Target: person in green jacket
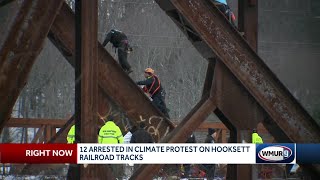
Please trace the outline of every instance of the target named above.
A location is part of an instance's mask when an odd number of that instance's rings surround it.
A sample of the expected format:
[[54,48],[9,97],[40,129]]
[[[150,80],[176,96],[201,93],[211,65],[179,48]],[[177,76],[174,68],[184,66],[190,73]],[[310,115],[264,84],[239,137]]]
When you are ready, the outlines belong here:
[[124,142],[124,139],[122,133],[120,129],[114,122],[114,117],[110,115],[108,117],[108,121],[106,122],[104,126],[102,126],[99,132],[98,141],[98,143],[103,144],[120,144]]
[[68,133],[67,138],[67,142],[68,144],[72,144],[75,143],[75,125],[71,126],[71,127]]
[[263,140],[262,139],[258,134],[256,129],[253,129],[252,138],[252,143],[257,144],[263,144]]

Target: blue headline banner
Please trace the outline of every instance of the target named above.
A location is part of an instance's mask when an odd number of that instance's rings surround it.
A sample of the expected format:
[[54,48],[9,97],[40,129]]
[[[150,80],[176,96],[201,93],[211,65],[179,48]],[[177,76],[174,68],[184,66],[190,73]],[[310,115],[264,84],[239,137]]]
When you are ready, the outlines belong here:
[[300,164],[320,164],[320,144],[296,144],[296,151],[297,163]]

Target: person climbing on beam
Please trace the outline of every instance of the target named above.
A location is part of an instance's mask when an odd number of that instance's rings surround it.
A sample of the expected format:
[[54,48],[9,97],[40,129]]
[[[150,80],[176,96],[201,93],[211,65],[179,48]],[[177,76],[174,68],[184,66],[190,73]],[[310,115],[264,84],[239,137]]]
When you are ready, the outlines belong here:
[[146,68],[144,72],[144,77],[145,75],[146,80],[136,82],[137,85],[145,85],[144,91],[148,94],[148,96],[152,98],[152,102],[163,114],[169,118],[168,110],[165,103],[164,98],[164,91],[161,85],[161,83],[158,77],[154,74],[154,70],[151,68]]
[[231,10],[227,3],[227,0],[211,0],[217,7],[225,16],[231,23],[234,27],[236,27],[236,23],[235,22],[236,18],[234,14]]
[[128,54],[133,51],[132,47],[130,45],[127,37],[126,34],[118,30],[112,29],[111,31],[106,34],[106,37],[103,42],[102,45],[104,47],[110,42],[111,42],[118,52],[118,59],[121,66],[124,71],[128,74],[129,74],[132,72],[133,72],[130,65],[127,60]]

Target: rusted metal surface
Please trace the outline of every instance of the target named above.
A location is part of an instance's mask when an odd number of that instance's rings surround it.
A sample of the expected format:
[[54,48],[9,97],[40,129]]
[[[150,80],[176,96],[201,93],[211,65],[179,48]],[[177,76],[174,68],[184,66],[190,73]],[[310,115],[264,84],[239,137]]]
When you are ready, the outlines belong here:
[[[232,74],[225,66],[222,62],[218,61],[217,60],[214,72],[214,86],[212,89],[212,93],[216,100],[217,106],[219,109],[228,120],[227,123],[231,123],[235,128],[237,130],[232,132],[236,134],[236,138],[232,142],[242,142],[243,139],[247,142],[251,142],[250,134],[246,133],[253,130],[251,129],[257,128],[258,123],[264,119],[265,114],[258,103],[254,99],[241,85],[238,81]],[[252,179],[251,174],[251,165],[228,165],[228,173],[227,177],[231,179]],[[261,131],[266,132],[266,130],[259,128],[259,132]],[[222,119],[221,120],[225,123],[227,122]]]
[[[214,112],[217,116],[226,126],[229,130],[230,136],[227,142],[230,143],[237,143],[237,130],[235,126],[233,125],[232,121],[228,119],[218,107],[217,108]],[[237,180],[238,176],[237,177],[238,169],[238,165],[227,165],[227,172],[226,179],[231,180]],[[213,97],[216,99],[218,98]]]
[[[76,52],[76,68],[82,67],[81,69],[75,77],[80,77],[81,86],[76,88],[80,88],[76,97],[81,97],[81,111],[74,111],[80,116],[81,114],[81,125],[78,127],[79,123],[76,123],[76,128],[81,128],[81,141],[77,142],[86,143],[97,143],[97,130],[98,118],[97,114],[98,110],[98,53],[97,49],[98,17],[98,0],[92,0],[88,1],[84,0],[78,0],[76,3]],[[99,165],[88,165],[86,168],[79,164],[80,168],[80,173],[72,179],[102,179],[105,175]]]
[[[0,68],[1,68],[10,54],[10,56],[15,55],[10,53],[11,51],[13,54],[12,50],[16,48],[17,44],[16,42],[18,37],[19,37],[19,31],[21,31],[24,21],[26,21],[29,10],[31,12],[32,2],[31,0],[25,0],[22,4],[19,10],[16,14],[14,20],[8,33],[7,34],[6,39],[5,37],[2,47],[1,45],[0,56]],[[21,37],[20,40],[21,42]]]
[[[0,49],[3,49],[3,45],[6,43],[9,43],[7,39],[8,35],[14,33],[11,31],[15,30],[11,27],[19,25],[19,22],[17,25],[17,19],[19,19],[17,15],[23,3],[18,3],[18,1],[13,1],[13,3],[8,4],[5,6],[0,7],[0,35],[1,33],[0,40]],[[4,53],[0,51],[0,54]],[[1,64],[0,66],[1,68]]]
[[[98,46],[99,72],[99,86],[107,94],[126,112],[128,117],[133,121],[137,123],[145,120],[148,127],[148,131],[153,135],[156,141],[158,141],[174,128],[172,123],[155,107],[152,104],[142,91],[138,87],[132,79],[123,72],[121,68],[112,57],[99,43]],[[70,64],[74,65],[73,57],[74,53],[74,14],[65,2],[59,14],[58,14],[50,32],[49,37],[51,40],[65,56],[69,60]]]
[[79,33],[81,42],[79,43],[81,51],[77,51],[76,53],[81,53],[75,57],[80,57],[80,59],[76,59],[81,66],[81,127],[81,142],[86,143],[97,143],[97,126],[98,118],[97,114],[98,110],[97,105],[98,107],[98,58],[97,43],[98,21],[98,4],[97,0],[91,0],[89,1],[80,1],[81,5],[81,11],[78,13],[81,13],[81,24],[80,29],[78,29],[76,33]]
[[[223,121],[231,128],[231,134],[235,134],[235,138],[234,142],[237,142],[237,132],[234,126],[235,121],[239,122],[237,126],[243,125],[242,128],[246,125],[250,124],[250,128],[251,127],[258,123],[251,123],[251,121],[254,116],[255,111],[250,111],[250,107],[257,107],[250,103],[245,95],[244,98],[241,91],[237,91],[238,89],[231,90],[226,88],[221,88],[221,85],[223,85],[224,79],[220,76],[219,80],[216,74],[213,84],[220,83],[219,94],[218,96],[216,92],[212,91],[211,95],[218,99],[221,104],[225,105],[229,103],[233,105],[233,107],[224,106],[220,106],[221,110],[220,112],[224,110],[229,117],[231,116],[231,119]],[[167,13],[173,20],[176,24],[184,33],[203,57],[208,59],[209,63],[216,62],[211,59],[217,59],[212,51],[208,50],[209,48],[207,44],[203,41],[199,34],[195,31],[190,30],[190,25],[180,13],[176,10],[171,7],[169,12],[164,6],[162,1],[157,1],[161,8],[165,10]],[[237,177],[241,177],[243,179],[250,178],[251,173],[250,166],[244,166],[228,165],[228,179],[237,179]],[[208,67],[205,84],[204,86],[203,95],[207,94],[207,92],[212,83],[209,79],[212,81],[213,75],[209,75],[215,70],[209,71],[210,65]],[[241,97],[246,101],[245,107],[242,107],[240,103],[234,103],[235,98],[237,95]],[[247,109],[250,115],[246,115],[245,112],[241,112],[241,110],[235,108],[237,105],[243,109]],[[234,96],[228,97],[222,97],[221,94],[230,94]],[[235,116],[239,113],[243,115],[240,117]],[[252,119],[245,119],[249,116]],[[242,124],[244,120],[247,123]],[[232,91],[238,92],[236,94]],[[227,98],[227,102],[223,102],[226,100]],[[261,117],[260,121],[263,119]]]
[[47,119],[29,118],[10,118],[10,119],[5,125],[5,127],[25,127],[34,128],[38,128],[44,125],[48,125],[59,128],[64,126],[66,124],[67,120],[68,119]]
[[257,51],[257,47],[258,41],[257,43],[258,33],[258,8],[257,1],[255,0],[239,0],[238,3],[238,27],[241,32],[244,32],[244,36],[247,41],[252,48],[253,50]]
[[211,94],[211,90],[213,81],[214,69],[215,64],[215,60],[213,60],[208,62],[207,70],[205,80],[202,93],[202,98],[210,95]]
[[276,123],[276,122],[272,120],[269,116],[266,116],[263,120],[262,122],[263,124],[270,133],[278,143],[291,143],[293,142],[285,133]]
[[12,42],[6,43],[3,45],[7,48],[1,50],[0,71],[0,99],[1,97],[0,106],[0,132],[8,120],[9,120],[12,109],[19,94],[25,85],[32,66],[36,58],[42,49],[44,41],[55,18],[58,11],[60,10],[63,0],[47,1],[49,0],[25,0],[22,5],[20,11],[27,11],[25,15],[23,12],[22,18],[18,17],[17,22],[14,27],[15,28],[19,29],[19,31],[10,33],[9,36],[14,36]]
[[[239,0],[238,3],[238,29],[242,32],[244,32],[244,36],[248,43],[252,48],[257,53],[257,48],[258,40],[257,42],[258,34],[258,6],[256,0]],[[247,116],[252,117],[247,119],[241,119],[245,121],[245,126],[249,131],[238,130],[238,142],[244,140],[247,142],[251,142],[251,137],[252,127],[256,128],[257,122],[261,122],[264,118],[262,117],[266,116],[264,112],[254,99],[249,94],[244,102],[242,107],[248,107],[244,109],[248,110],[250,111],[246,111]],[[238,165],[237,177],[241,177],[243,179],[254,179],[258,176],[256,171],[254,171],[252,165]],[[229,77],[237,81],[235,77],[229,72]],[[246,93],[248,92],[244,90],[240,92]],[[228,97],[229,100],[233,99],[232,97]],[[249,108],[253,106],[252,110]],[[241,100],[237,102],[242,102]],[[260,131],[257,132],[261,133]],[[233,83],[235,85],[237,84]]]
[[220,58],[223,62],[259,103],[263,108],[286,134],[291,140],[297,143],[315,143],[320,142],[320,128],[312,118],[264,63],[262,60],[251,48],[229,23],[225,21],[223,15],[214,7],[210,5],[210,2],[203,0],[197,0],[181,1],[173,0],[171,1],[178,10],[192,25],[194,30],[198,32],[202,38]]
[[259,122],[263,121],[266,115],[263,110],[253,97],[248,93],[246,89],[242,87],[240,83],[232,74],[222,62],[217,61],[215,66],[214,83],[213,94],[215,95],[217,106],[223,113],[232,123],[238,130],[248,130],[256,128]]
[[[187,138],[192,134],[202,122],[206,120],[210,113],[215,110],[215,104],[213,100],[212,102],[212,98],[205,97],[205,99],[202,99],[184,119],[179,124],[172,132],[161,141],[163,143],[167,142],[168,143],[181,143],[186,142]],[[156,164],[158,165],[141,165],[139,169],[134,173],[130,179],[152,179],[154,175],[158,172],[162,165]]]

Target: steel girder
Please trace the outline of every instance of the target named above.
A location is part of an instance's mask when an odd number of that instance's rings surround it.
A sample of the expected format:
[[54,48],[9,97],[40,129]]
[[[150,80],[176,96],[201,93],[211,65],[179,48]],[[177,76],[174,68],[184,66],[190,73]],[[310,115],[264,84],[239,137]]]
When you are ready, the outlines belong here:
[[[255,107],[262,110],[257,110],[260,112],[266,111],[268,116],[258,121],[263,121],[263,123],[275,138],[283,142],[319,142],[319,128],[315,122],[310,116],[256,54],[237,32],[226,20],[222,14],[215,6],[208,1],[204,0],[195,1],[195,0],[188,1],[166,0],[165,1],[155,0],[159,5],[184,33],[192,43],[197,50],[210,62],[214,61],[217,54],[219,59],[228,67],[231,72],[240,82],[240,86],[244,86],[255,99],[258,103]],[[249,18],[249,16],[256,13],[257,9],[252,7],[257,5],[256,1],[250,1],[242,0],[240,6],[241,15],[240,29],[245,32],[249,42],[252,48],[256,49],[256,43],[257,29],[255,28],[257,21],[257,17]],[[224,118],[229,122],[223,122],[235,132],[236,132],[237,119],[232,119]],[[237,112],[237,109],[230,109],[226,106],[224,106],[224,112],[219,109],[216,113],[229,115],[233,112]],[[249,124],[251,121],[246,121],[247,128],[254,126],[255,123]],[[222,83],[223,79],[217,79],[217,83]],[[222,105],[227,103],[223,103],[216,106],[222,109]],[[258,113],[260,118],[264,116],[262,113]],[[248,6],[252,6],[250,11],[247,11]],[[238,137],[241,133],[232,134]],[[216,96],[216,98],[224,99],[222,97]],[[232,173],[237,173],[234,168]],[[253,18],[254,24],[250,21]],[[238,95],[233,93],[233,97]],[[207,74],[210,73],[208,68]],[[296,134],[297,130],[300,133]],[[252,121],[257,122],[257,120]]]
[[263,61],[247,43],[225,19],[221,12],[208,1],[204,0],[194,0],[186,1],[170,0],[176,9],[192,26],[192,28],[207,45],[221,60],[235,76],[257,101],[261,106],[293,142],[302,143],[315,143],[320,142],[320,128],[312,118],[298,102],[265,64]]
[[[108,52],[104,49],[99,42],[98,47],[99,73],[99,87],[114,100],[126,113],[128,117],[136,122],[145,121],[148,127],[149,132],[153,135],[156,141],[158,141],[167,134],[174,128],[173,124],[155,107],[152,104],[131,78],[123,72],[121,68]],[[74,15],[72,11],[65,2],[57,16],[50,31],[49,36],[50,39],[68,60],[70,64],[74,66],[75,39],[74,38]]]
[[[203,121],[205,121],[208,116],[216,109],[215,102],[214,102],[212,97],[206,97],[204,98],[200,100],[200,101],[179,124],[176,128],[163,139],[162,138],[161,143],[181,143],[186,142],[187,138],[192,134]],[[152,179],[154,175],[158,172],[163,165],[155,164],[157,165],[141,165],[138,170],[134,173],[130,179]]]
[[63,0],[57,0],[53,1],[45,0],[25,0],[22,5],[17,15],[14,23],[2,47],[0,54],[0,99],[1,97],[0,106],[0,132],[9,119],[14,105],[18,96],[25,85],[32,66],[36,58],[42,49],[45,40],[53,22],[57,14],[61,7]]

